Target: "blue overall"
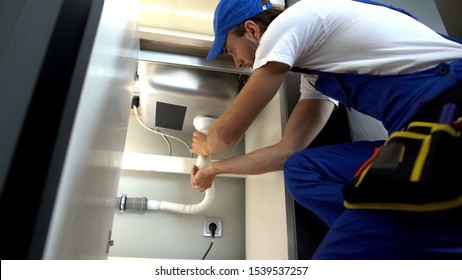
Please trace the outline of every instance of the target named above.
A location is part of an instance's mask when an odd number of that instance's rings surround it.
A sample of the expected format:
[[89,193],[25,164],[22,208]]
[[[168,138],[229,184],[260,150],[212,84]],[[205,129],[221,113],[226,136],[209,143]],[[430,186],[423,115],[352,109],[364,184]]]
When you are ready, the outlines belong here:
[[[462,259],[462,209],[425,213],[384,210],[359,210],[345,209],[343,202],[342,188],[351,180],[358,169],[372,154],[375,148],[382,145],[384,141],[360,141],[305,149],[289,157],[284,166],[284,173],[287,189],[296,201],[313,212],[331,228],[315,253],[312,259]],[[409,74],[393,75],[373,75],[342,73],[330,73],[293,67],[292,71],[319,75],[314,88],[339,101],[348,108],[352,108],[380,120],[389,133],[402,129],[409,120],[429,101],[462,83],[462,59],[449,63],[442,63],[430,69]],[[379,3],[366,0],[360,2],[383,5]]]

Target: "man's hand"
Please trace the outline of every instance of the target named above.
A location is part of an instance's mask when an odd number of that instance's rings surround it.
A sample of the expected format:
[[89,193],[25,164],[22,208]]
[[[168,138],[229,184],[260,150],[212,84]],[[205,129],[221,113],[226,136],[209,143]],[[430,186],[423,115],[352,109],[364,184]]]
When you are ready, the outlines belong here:
[[206,146],[207,138],[206,134],[202,133],[198,131],[196,131],[193,133],[192,142],[192,146],[190,150],[193,153],[203,156],[209,156],[206,152]]
[[194,165],[191,170],[190,177],[190,181],[193,188],[194,189],[199,191],[202,192],[211,187],[212,186],[215,175],[207,174],[207,165],[200,168],[198,166]]

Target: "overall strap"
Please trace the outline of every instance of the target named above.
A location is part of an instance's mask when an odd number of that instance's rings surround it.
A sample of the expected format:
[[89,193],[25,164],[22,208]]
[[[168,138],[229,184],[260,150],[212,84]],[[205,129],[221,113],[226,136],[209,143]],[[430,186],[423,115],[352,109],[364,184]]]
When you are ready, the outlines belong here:
[[[386,7],[400,12],[409,16],[413,18],[418,21],[420,20],[415,16],[401,8],[397,8],[391,5],[385,4],[370,0],[351,0],[353,1],[380,6]],[[309,74],[313,72],[312,71],[298,67],[292,67],[291,70],[293,72],[297,72]],[[439,34],[442,36],[448,39],[452,40],[457,41],[457,40],[442,34]]]
[[[420,20],[415,16],[403,9],[394,7],[394,6],[377,2],[376,1],[366,0],[353,0],[353,1],[376,5],[385,7],[398,11],[411,17],[418,21]],[[462,40],[460,40],[438,32],[441,36],[449,40],[462,44]]]
[[367,0],[354,0],[352,1],[360,2],[368,4],[372,4],[374,5],[386,7],[400,12],[409,16],[419,21],[419,19],[415,16],[403,9],[394,7],[394,6],[388,4],[380,3],[375,1]]
[[[418,21],[420,20],[415,16],[403,9],[399,8],[397,8],[391,5],[385,4],[370,0],[351,0],[353,1],[380,6],[386,7],[397,11],[407,15],[413,18]],[[309,70],[298,67],[292,67],[291,70],[293,72],[299,72],[308,74],[313,72]],[[457,39],[441,33],[437,32],[438,34],[448,40],[450,40],[460,44],[462,44],[462,40]]]

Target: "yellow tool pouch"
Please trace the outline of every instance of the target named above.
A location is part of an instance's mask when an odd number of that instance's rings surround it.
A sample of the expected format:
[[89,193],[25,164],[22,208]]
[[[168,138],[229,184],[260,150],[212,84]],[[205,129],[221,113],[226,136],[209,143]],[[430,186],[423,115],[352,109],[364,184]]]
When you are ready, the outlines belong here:
[[352,209],[381,209],[411,211],[438,211],[462,206],[462,141],[461,133],[450,125],[441,123],[413,122],[408,125],[407,130],[394,132],[373,157],[367,161],[349,184],[345,186],[343,190],[345,207]]

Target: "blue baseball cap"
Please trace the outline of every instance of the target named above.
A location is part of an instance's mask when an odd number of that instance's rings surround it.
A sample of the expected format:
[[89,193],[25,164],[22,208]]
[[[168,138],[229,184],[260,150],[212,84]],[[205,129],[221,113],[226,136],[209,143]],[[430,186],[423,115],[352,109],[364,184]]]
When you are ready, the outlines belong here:
[[215,37],[206,59],[209,61],[224,53],[224,47],[228,31],[245,21],[262,12],[273,7],[271,3],[262,6],[261,0],[220,0],[215,11],[213,24]]

